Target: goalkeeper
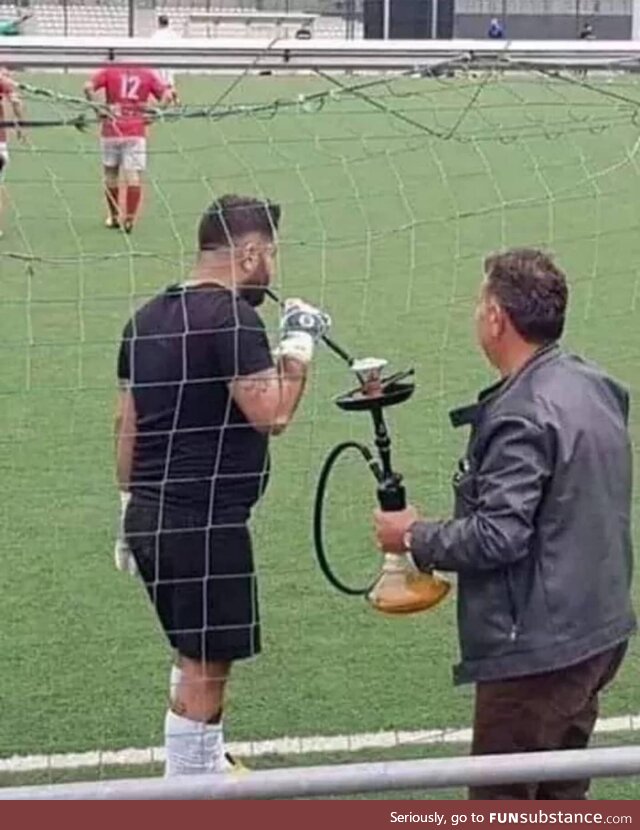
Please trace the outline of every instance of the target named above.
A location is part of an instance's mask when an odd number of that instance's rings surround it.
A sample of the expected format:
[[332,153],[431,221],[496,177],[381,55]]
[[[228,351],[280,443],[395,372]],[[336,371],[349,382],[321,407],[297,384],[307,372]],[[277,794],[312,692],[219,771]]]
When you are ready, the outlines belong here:
[[199,254],[190,280],[168,288],[145,304],[125,326],[117,370],[121,386],[116,421],[117,474],[122,495],[125,534],[116,547],[116,563],[122,569],[138,568],[176,658],[171,677],[171,695],[165,722],[166,772],[168,776],[222,771],[235,765],[224,749],[222,718],[225,688],[233,661],[258,655],[261,645],[257,587],[249,525],[251,510],[266,489],[269,473],[268,437],[282,433],[291,420],[303,394],[316,340],[327,330],[330,321],[320,311],[300,301],[285,302],[278,351],[272,356],[263,322],[256,311],[275,272],[276,236],[281,211],[277,205],[251,198],[224,196],[209,207],[199,223],[198,237]]

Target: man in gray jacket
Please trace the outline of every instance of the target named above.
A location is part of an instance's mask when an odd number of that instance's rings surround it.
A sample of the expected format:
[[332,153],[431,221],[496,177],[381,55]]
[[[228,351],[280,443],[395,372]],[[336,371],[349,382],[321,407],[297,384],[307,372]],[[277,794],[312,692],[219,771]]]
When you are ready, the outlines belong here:
[[[615,676],[636,623],[631,603],[632,546],[630,529],[632,458],[628,431],[629,397],[625,389],[596,366],[562,351],[557,343],[563,332],[568,291],[564,275],[551,258],[537,250],[519,249],[488,257],[476,318],[479,343],[502,379],[479,395],[478,402],[451,412],[453,427],[470,426],[468,450],[454,477],[455,517],[444,521],[421,520],[414,507],[394,513],[377,511],[375,518],[379,547],[389,553],[410,553],[418,570],[456,571],[458,575],[458,619],[461,661],[454,671],[457,683],[475,682],[476,694],[472,753],[481,754],[581,748],[587,746],[598,713],[598,693]],[[471,788],[470,798],[586,798],[589,780]]]

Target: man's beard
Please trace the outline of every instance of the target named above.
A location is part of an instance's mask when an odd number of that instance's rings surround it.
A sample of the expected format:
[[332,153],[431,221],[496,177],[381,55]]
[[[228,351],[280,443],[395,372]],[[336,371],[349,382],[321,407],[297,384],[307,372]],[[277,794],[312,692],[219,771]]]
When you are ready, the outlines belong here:
[[261,267],[253,277],[253,281],[240,286],[238,292],[252,307],[258,307],[264,302],[266,290],[269,283],[269,274],[267,268],[266,263],[262,260]]
[[240,287],[238,294],[253,307],[258,307],[264,302],[265,296],[266,286],[248,285]]

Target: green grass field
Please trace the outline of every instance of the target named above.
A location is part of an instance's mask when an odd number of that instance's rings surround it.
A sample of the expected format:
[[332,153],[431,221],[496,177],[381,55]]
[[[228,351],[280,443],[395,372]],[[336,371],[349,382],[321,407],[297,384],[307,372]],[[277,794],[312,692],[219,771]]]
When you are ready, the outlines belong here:
[[[280,291],[322,303],[333,314],[335,336],[358,355],[383,355],[397,368],[416,366],[417,395],[390,417],[397,466],[405,475],[411,497],[432,517],[450,509],[450,475],[466,436],[449,429],[447,411],[469,400],[492,376],[473,344],[472,310],[484,253],[507,244],[545,245],[555,251],[570,275],[572,298],[567,344],[603,364],[637,392],[640,384],[640,126],[640,87],[634,79],[594,80],[592,86],[521,75],[517,77],[397,80],[369,87],[364,94],[297,99],[332,88],[324,78],[246,77],[224,101],[225,105],[273,104],[216,117],[171,121],[153,128],[147,199],[142,221],[131,238],[105,231],[95,130],[82,134],[69,127],[33,129],[30,148],[14,146],[7,182],[12,204],[0,250],[0,441],[2,566],[0,664],[2,671],[0,756],[159,745],[168,679],[168,651],[139,584],[114,570],[111,551],[118,510],[113,480],[111,427],[116,346],[123,325],[134,306],[190,269],[197,218],[213,195],[226,192],[263,193],[283,203]],[[472,690],[452,688],[450,668],[456,657],[454,600],[429,615],[394,621],[377,616],[363,602],[337,595],[323,580],[313,558],[310,535],[311,497],[322,457],[338,439],[370,436],[367,418],[340,413],[331,399],[352,384],[346,370],[332,355],[322,353],[297,424],[273,445],[274,468],[270,490],[253,519],[261,583],[264,653],[236,669],[227,714],[227,733],[232,740],[469,725]],[[369,524],[375,494],[366,470],[345,461],[330,497],[328,541],[343,576],[365,582],[378,567]],[[640,652],[634,644],[620,679],[604,700],[603,715],[636,714],[640,709]],[[189,76],[180,84],[185,103],[210,105],[230,85],[230,78]],[[78,95],[80,76],[26,76],[22,80]],[[28,100],[31,115],[49,117],[69,107]]]

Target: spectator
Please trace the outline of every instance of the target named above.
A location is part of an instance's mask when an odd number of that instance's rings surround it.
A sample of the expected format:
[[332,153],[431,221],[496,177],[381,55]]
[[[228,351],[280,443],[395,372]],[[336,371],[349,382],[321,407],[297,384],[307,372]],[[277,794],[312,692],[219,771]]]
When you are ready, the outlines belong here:
[[[568,294],[565,275],[551,258],[538,250],[516,249],[488,257],[476,313],[477,339],[501,379],[481,393],[477,402],[451,412],[452,425],[470,427],[469,447],[454,476],[455,508],[454,518],[421,520],[415,508],[375,514],[379,546],[385,553],[410,553],[419,571],[453,571],[458,573],[458,626],[462,660],[456,671],[456,681],[476,683],[476,703],[472,745],[474,755],[585,748],[597,718],[599,693],[615,676],[635,627],[631,588],[633,557],[631,534],[632,450],[629,433],[629,398],[628,391],[596,365],[560,349]],[[588,779],[472,786],[470,796],[477,799],[585,799],[590,784]]]
[[504,39],[504,28],[502,24],[498,18],[493,18],[490,23],[487,35],[489,39]]
[[595,39],[595,33],[592,24],[587,20],[583,25],[581,30],[579,34],[580,39],[590,40]]

